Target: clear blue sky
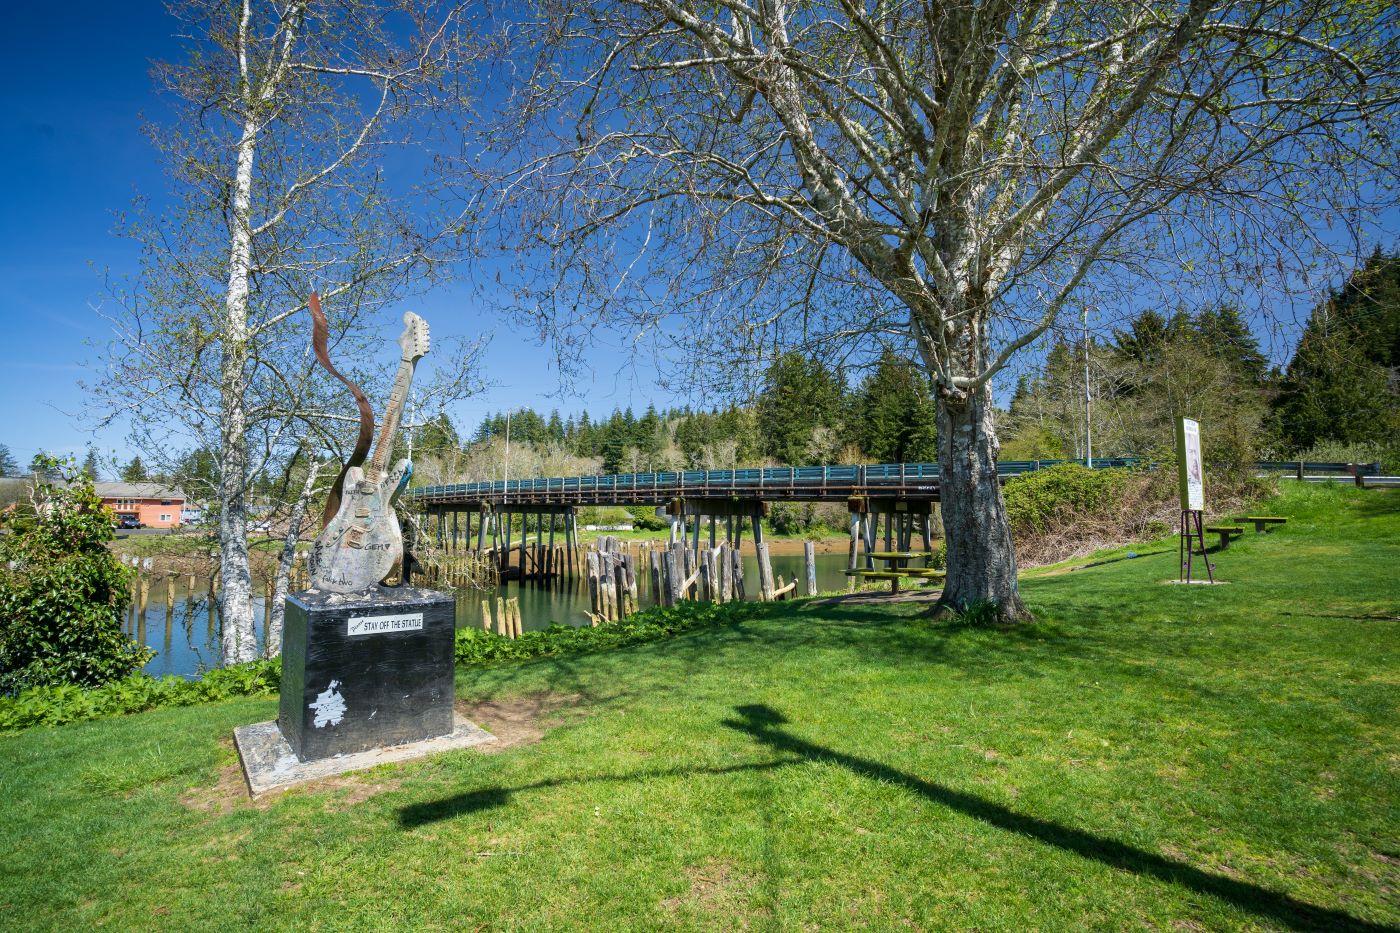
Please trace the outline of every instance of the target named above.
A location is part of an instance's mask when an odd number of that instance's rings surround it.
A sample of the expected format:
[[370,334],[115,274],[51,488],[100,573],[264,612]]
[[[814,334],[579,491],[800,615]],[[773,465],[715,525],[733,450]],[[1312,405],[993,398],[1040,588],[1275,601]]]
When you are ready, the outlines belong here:
[[[3,129],[0,176],[7,180],[0,216],[0,378],[0,438],[23,468],[38,450],[80,454],[89,443],[126,460],[125,429],[110,429],[95,437],[84,425],[80,379],[94,380],[108,330],[92,307],[102,300],[102,269],[118,274],[136,271],[136,250],[112,233],[117,213],[127,208],[137,192],[156,198],[165,189],[141,130],[142,116],[158,117],[161,105],[149,78],[150,61],[178,55],[171,20],[157,0],[119,2],[80,2],[7,5],[0,55],[8,90],[0,99],[0,125]],[[487,317],[471,324],[492,335],[490,391],[451,411],[460,428],[470,432],[485,413],[525,405],[598,414],[620,407],[670,404],[673,396],[656,388],[653,370],[615,350],[600,347],[586,400],[552,398],[558,383],[534,341],[507,323]],[[448,287],[409,307],[422,311],[437,335],[472,318],[461,311],[473,304],[465,288]]]

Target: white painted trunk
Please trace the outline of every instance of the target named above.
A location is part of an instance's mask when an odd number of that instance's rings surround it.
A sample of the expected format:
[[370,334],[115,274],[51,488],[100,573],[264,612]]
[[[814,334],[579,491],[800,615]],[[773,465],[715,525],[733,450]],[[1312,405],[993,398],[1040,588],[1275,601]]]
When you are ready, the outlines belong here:
[[941,511],[947,551],[947,574],[940,608],[959,612],[977,603],[995,603],[1000,620],[1008,622],[1023,620],[1029,616],[1019,594],[1015,553],[997,472],[998,442],[995,431],[990,387],[983,385],[969,391],[964,399],[938,398],[938,435]]
[[250,118],[239,143],[231,203],[229,273],[226,301],[226,328],[221,365],[221,437],[220,536],[222,652],[224,666],[253,660],[256,656],[256,637],[247,539],[246,496],[248,481],[247,416],[246,410],[247,320],[252,244],[250,221],[256,127]]

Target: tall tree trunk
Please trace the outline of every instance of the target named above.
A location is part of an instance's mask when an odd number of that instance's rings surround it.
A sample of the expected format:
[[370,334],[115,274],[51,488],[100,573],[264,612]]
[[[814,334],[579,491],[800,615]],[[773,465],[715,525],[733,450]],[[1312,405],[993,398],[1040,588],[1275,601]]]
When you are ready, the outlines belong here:
[[995,431],[990,386],[984,385],[969,390],[962,398],[939,395],[937,412],[941,507],[947,553],[947,573],[944,591],[937,610],[960,612],[977,603],[994,603],[1000,621],[1013,622],[1030,618],[1019,594],[1015,553],[997,472],[998,442]]
[[320,467],[319,461],[312,460],[302,488],[291,510],[283,548],[275,578],[271,609],[266,624],[264,656],[270,658],[279,656],[285,611],[285,602],[289,587],[290,574],[294,561],[301,530]]
[[221,455],[220,512],[219,532],[221,585],[219,603],[222,632],[222,661],[225,666],[251,660],[256,656],[252,587],[247,540],[246,489],[247,450],[242,421],[241,398],[236,406],[225,405]]
[[246,404],[249,282],[252,258],[251,197],[257,125],[249,116],[239,143],[230,209],[229,276],[225,303],[226,327],[221,364],[221,470],[220,557],[222,585],[220,601],[223,659],[225,665],[250,661],[256,657],[256,637],[247,539],[246,496],[248,477],[247,418]]

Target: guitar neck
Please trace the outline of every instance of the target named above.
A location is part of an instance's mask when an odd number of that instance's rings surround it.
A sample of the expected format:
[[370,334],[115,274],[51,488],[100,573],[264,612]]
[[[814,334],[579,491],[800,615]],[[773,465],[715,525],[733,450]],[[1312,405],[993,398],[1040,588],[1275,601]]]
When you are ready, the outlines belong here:
[[408,360],[402,360],[395,378],[378,437],[375,450],[366,473],[368,479],[376,483],[382,476],[388,459],[391,455],[393,444],[414,372],[415,362]]

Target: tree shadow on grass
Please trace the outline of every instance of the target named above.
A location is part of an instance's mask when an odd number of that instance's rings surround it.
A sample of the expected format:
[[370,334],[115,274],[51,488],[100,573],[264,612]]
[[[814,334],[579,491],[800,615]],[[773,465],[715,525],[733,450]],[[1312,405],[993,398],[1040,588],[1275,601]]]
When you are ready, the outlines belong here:
[[641,781],[698,775],[721,775],[743,772],[769,770],[798,763],[803,759],[792,757],[777,760],[711,768],[696,768],[692,767],[642,770],[621,774],[603,774],[549,779],[510,788],[491,786],[463,792],[446,798],[407,805],[399,809],[397,819],[401,829],[412,829],[425,825],[507,805],[516,793],[589,783]]
[[780,728],[789,721],[780,712],[765,704],[736,706],[740,718],[725,720],[723,724],[746,734],[774,750],[815,762],[838,764],[857,774],[903,787],[935,803],[1004,830],[1025,836],[1110,867],[1191,889],[1296,930],[1335,930],[1394,931],[1395,927],[1365,921],[1338,910],[1316,906],[1261,886],[1206,872],[1188,864],[1111,839],[1030,815],[1018,813],[994,802],[907,773],[877,761],[842,752],[801,739]]

